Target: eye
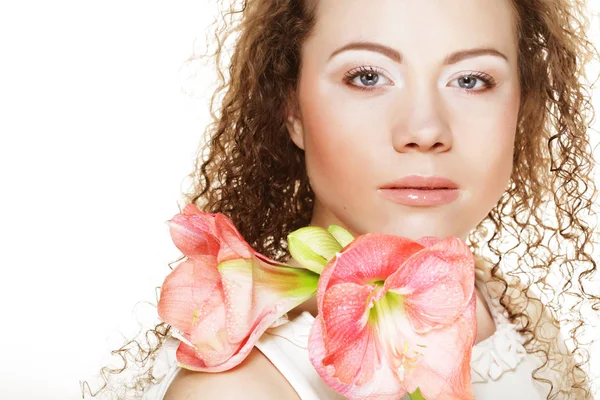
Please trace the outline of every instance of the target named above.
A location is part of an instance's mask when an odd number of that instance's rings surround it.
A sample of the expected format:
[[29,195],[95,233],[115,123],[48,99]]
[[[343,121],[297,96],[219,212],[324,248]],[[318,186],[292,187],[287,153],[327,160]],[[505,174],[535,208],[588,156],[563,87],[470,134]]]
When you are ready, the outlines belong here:
[[[495,80],[489,75],[482,72],[472,72],[466,75],[462,75],[457,78],[452,80],[454,82],[458,82],[458,87],[463,91],[469,94],[475,94],[487,91],[487,90],[496,86]],[[481,84],[477,89],[473,89],[479,84],[477,83]]]
[[[363,66],[349,71],[344,76],[344,82],[357,89],[365,91],[373,91],[384,74],[380,69],[370,66]],[[471,94],[477,94],[488,90],[496,86],[495,80],[489,75],[482,72],[474,71],[460,76],[452,80],[457,82],[460,89],[466,93]],[[383,79],[387,80],[390,85],[394,84],[385,77]],[[356,78],[360,78],[357,83]]]
[[[361,66],[361,67],[348,71],[344,76],[343,81],[347,84],[356,88],[357,89],[365,91],[373,91],[372,87],[375,87],[380,80],[383,76],[383,72],[379,69],[374,67],[368,66]],[[360,78],[359,82],[355,82],[356,78]],[[394,85],[389,80],[387,81]],[[382,78],[386,80],[388,78]]]

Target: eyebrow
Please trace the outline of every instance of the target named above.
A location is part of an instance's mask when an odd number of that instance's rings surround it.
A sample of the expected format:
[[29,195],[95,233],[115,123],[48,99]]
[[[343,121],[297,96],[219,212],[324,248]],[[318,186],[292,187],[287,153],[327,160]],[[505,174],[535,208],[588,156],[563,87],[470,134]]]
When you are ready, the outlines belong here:
[[[398,51],[385,45],[373,42],[351,42],[334,51],[329,57],[328,61],[341,52],[349,50],[367,50],[380,53],[398,63],[402,63],[404,56]],[[489,55],[501,57],[508,62],[508,57],[501,52],[493,48],[473,48],[458,51],[448,54],[444,59],[443,65],[450,65],[466,59],[484,55]]]

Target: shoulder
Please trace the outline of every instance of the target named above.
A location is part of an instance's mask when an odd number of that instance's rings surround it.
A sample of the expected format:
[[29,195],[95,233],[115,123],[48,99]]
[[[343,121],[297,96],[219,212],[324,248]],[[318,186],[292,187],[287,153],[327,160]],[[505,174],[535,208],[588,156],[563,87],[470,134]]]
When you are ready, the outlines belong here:
[[193,400],[198,399],[208,400],[213,399],[226,400],[243,398],[249,400],[254,400],[270,398],[301,400],[286,379],[260,351],[255,347],[243,362],[231,370],[215,373],[196,372],[184,369],[180,370],[169,387],[163,400],[175,400],[186,399]]

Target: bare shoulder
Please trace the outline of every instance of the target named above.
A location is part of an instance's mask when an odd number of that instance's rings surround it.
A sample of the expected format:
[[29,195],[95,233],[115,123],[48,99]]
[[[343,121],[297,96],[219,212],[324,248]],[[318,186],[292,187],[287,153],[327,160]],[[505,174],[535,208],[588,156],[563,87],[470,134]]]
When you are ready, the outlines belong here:
[[167,390],[164,400],[180,400],[184,399],[191,400],[201,399],[205,400],[216,399],[220,400],[239,399],[255,400],[269,398],[301,400],[288,381],[260,351],[255,347],[244,361],[239,365],[231,370],[215,373],[196,372],[184,369],[180,370]]

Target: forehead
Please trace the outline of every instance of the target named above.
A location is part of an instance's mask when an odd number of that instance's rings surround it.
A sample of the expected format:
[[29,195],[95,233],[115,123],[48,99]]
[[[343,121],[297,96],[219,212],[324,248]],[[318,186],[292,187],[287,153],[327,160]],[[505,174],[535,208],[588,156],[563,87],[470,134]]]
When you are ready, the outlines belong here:
[[332,51],[349,42],[356,41],[372,41],[381,43],[399,50],[407,61],[426,61],[431,56],[431,61],[438,60],[450,51],[474,47],[493,47],[506,54],[516,53],[516,28],[512,0],[318,0],[316,11],[317,21],[310,39],[305,43],[308,50],[313,52],[321,52],[328,57]]

